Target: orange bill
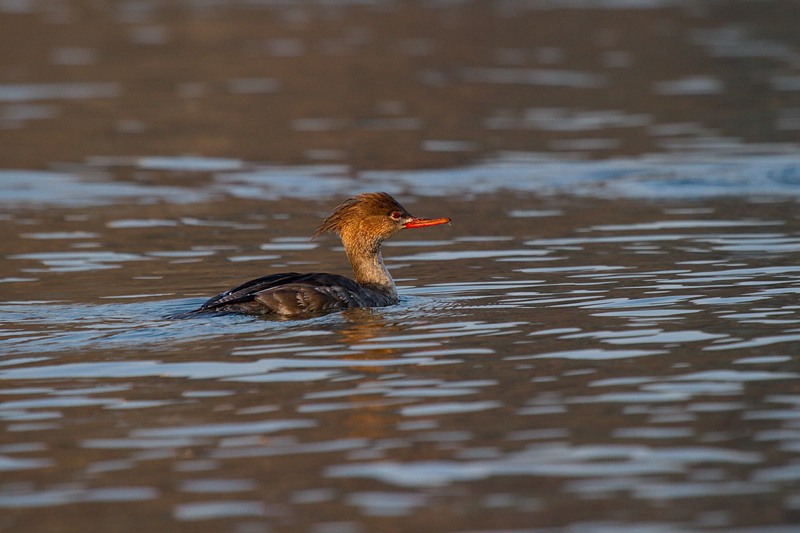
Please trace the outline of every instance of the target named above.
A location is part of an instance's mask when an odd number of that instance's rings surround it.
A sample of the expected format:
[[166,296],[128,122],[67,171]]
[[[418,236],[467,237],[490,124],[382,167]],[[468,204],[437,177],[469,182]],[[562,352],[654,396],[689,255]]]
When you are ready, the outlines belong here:
[[423,227],[442,224],[448,223],[452,220],[449,218],[425,219],[417,218],[413,218],[412,220],[404,224],[403,228],[414,228]]

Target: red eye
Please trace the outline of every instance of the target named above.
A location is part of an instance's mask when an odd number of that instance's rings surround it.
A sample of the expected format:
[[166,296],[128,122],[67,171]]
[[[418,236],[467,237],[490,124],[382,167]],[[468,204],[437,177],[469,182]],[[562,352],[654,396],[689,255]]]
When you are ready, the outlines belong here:
[[399,220],[402,216],[403,215],[399,212],[396,211],[390,214],[391,218],[395,220]]

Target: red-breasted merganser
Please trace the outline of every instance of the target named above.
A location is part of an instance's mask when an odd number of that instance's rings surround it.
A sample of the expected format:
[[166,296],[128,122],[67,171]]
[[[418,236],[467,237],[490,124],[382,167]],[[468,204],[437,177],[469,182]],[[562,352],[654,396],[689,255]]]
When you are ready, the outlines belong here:
[[338,232],[355,275],[355,281],[340,275],[324,273],[284,273],[271,275],[252,280],[209,299],[199,309],[173,317],[185,318],[202,314],[216,314],[238,313],[285,316],[298,316],[357,307],[376,307],[393,305],[399,302],[397,289],[381,255],[381,242],[405,228],[416,228],[448,223],[450,218],[423,219],[414,217],[386,192],[360,194],[340,204],[320,226],[313,237],[329,232]]

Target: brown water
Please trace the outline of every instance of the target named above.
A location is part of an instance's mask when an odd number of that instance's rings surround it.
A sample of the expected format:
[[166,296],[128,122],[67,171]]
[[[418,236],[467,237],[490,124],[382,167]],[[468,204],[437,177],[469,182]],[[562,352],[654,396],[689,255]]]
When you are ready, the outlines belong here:
[[65,0],[46,2],[7,0],[0,3],[0,140],[4,168],[41,168],[54,163],[85,163],[108,157],[189,154],[297,164],[327,162],[368,170],[462,165],[501,151],[543,152],[573,157],[604,157],[668,151],[793,152],[800,128],[799,11],[797,2],[710,2],[687,0],[642,0],[350,1],[305,2],[254,0],[117,1]]
[[[800,514],[800,189],[797,4],[780,2],[554,2],[323,2],[0,2],[0,531],[163,531],[365,533],[374,531],[628,533],[797,531]],[[308,239],[337,202],[362,191],[387,190],[417,217],[451,216],[453,224],[404,232],[385,244],[384,255],[401,293],[400,305],[289,321],[230,316],[175,321],[162,318],[254,277],[287,270],[350,273],[336,238]]]

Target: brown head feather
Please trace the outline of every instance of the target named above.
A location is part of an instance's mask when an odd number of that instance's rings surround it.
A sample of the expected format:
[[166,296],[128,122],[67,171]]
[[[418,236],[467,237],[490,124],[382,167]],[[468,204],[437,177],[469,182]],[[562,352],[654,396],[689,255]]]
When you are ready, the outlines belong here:
[[342,202],[323,222],[316,231],[314,238],[326,232],[341,234],[343,228],[350,224],[355,224],[369,216],[380,215],[389,215],[398,210],[404,217],[409,216],[407,211],[395,200],[388,194],[384,192],[374,192],[361,194]]

